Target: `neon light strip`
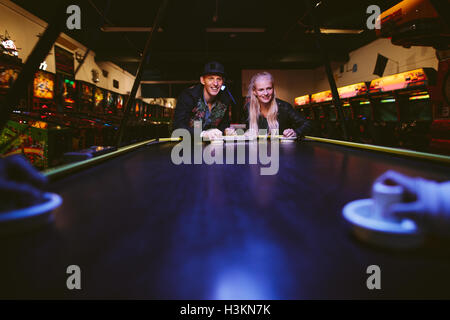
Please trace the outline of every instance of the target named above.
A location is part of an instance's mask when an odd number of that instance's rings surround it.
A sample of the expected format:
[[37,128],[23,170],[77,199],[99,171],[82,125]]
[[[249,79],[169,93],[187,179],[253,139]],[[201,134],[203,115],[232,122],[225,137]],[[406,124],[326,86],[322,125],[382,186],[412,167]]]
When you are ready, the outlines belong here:
[[370,104],[370,101],[363,101],[358,104],[362,105]]
[[350,106],[350,103],[346,103],[344,104],[342,105],[344,106]]
[[431,97],[427,94],[428,95],[413,96],[408,99],[410,100],[415,100],[428,99]]
[[381,103],[385,103],[394,102],[397,100],[393,99],[384,99],[386,100],[381,100]]

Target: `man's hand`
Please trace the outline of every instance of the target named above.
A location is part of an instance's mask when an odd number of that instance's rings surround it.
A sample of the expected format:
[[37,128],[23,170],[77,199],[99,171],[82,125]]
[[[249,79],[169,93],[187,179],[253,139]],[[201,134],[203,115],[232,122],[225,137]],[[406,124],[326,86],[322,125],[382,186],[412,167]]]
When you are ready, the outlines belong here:
[[42,197],[42,189],[45,185],[47,181],[46,177],[42,175],[22,156],[18,155],[14,155],[6,158],[0,158],[0,211],[11,210],[32,205],[40,202]]
[[297,136],[296,132],[292,129],[285,129],[283,132],[283,136],[286,137],[295,137]]
[[400,218],[410,218],[417,221],[430,231],[442,234],[450,235],[450,201],[448,196],[450,193],[450,182],[446,182],[440,183],[424,179],[419,177],[415,178],[406,176],[394,171],[387,171],[375,181],[385,182],[383,183],[400,185],[405,189],[404,202],[393,204],[388,208],[389,215]]
[[202,132],[201,135],[202,138],[209,140],[220,138],[222,138],[222,132],[219,130],[215,128],[214,129],[210,129]]

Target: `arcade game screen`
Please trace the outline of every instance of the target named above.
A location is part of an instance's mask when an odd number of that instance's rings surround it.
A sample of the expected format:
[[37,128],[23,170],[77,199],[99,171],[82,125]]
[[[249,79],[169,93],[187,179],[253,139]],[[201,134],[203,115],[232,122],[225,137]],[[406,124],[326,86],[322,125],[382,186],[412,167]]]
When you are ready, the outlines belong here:
[[109,91],[107,91],[106,94],[106,105],[105,109],[106,113],[111,114],[115,112],[115,104],[116,100],[113,93]]
[[99,88],[96,88],[95,90],[95,94],[94,99],[95,97],[94,104],[94,112],[99,113],[103,113],[104,95],[103,90]]
[[336,113],[336,109],[335,109],[334,105],[331,105],[327,107],[324,107],[328,109],[328,119],[331,121],[336,121],[337,119]]
[[392,121],[398,121],[396,99],[392,97],[387,97],[381,99],[374,109],[374,115],[376,120],[381,121],[391,122]]
[[64,76],[60,76],[59,79],[59,83],[60,89],[59,93],[61,94],[63,106],[66,109],[73,110],[74,108],[76,96],[76,84],[74,80]]
[[51,74],[40,71],[36,75],[34,80],[33,89],[33,93],[34,97],[42,99],[53,99],[54,95],[54,84],[55,86],[54,76]]
[[79,82],[79,111],[82,112],[87,112],[92,111],[93,105],[93,89],[92,85],[83,82]]
[[369,121],[372,117],[370,101],[360,101],[356,107],[355,110],[357,110],[358,115],[356,116],[360,119],[364,119],[364,120],[368,119]]
[[20,71],[19,67],[0,65],[0,90],[8,90],[17,78]]
[[415,121],[413,120],[422,121],[432,121],[432,107],[430,99],[430,95],[426,92],[417,95],[414,95],[409,97],[405,97],[408,99],[400,101],[400,109],[401,119],[405,121]]
[[141,107],[141,102],[138,100],[136,100],[135,103],[135,117],[138,118],[140,117]]
[[117,94],[116,101],[116,107],[118,111],[122,111],[124,102],[123,96],[119,94]]

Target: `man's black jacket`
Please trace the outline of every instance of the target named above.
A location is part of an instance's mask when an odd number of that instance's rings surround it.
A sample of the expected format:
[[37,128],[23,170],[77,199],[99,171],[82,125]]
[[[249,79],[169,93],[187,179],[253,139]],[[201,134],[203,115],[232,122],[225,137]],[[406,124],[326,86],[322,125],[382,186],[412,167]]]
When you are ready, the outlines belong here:
[[[194,110],[196,107],[199,99],[203,97],[203,91],[204,87],[202,84],[198,84],[182,91],[182,92],[178,98],[176,107],[174,115],[174,129],[182,128],[187,129],[193,134],[193,128],[191,125],[191,120],[195,115]],[[230,123],[229,115],[229,111],[231,107],[231,100],[225,91],[220,91],[216,98],[224,104],[228,106],[223,118],[217,128],[222,131],[229,127]]]

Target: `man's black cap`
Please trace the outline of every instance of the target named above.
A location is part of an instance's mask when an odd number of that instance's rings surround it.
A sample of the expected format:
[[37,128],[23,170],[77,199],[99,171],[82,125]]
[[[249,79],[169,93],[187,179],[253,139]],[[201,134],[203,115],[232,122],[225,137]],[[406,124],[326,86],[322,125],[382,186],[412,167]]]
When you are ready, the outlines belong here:
[[224,67],[221,63],[214,61],[213,61],[205,64],[202,76],[209,74],[216,74],[221,76],[225,76],[225,72]]

